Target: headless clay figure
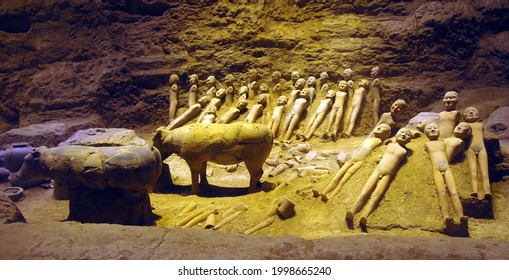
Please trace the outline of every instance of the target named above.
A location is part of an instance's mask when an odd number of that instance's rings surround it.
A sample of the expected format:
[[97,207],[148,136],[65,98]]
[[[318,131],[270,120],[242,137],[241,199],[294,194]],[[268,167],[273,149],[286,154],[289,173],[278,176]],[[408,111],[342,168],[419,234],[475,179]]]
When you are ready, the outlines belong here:
[[424,132],[430,141],[425,144],[425,148],[429,156],[431,162],[433,175],[445,224],[448,225],[453,222],[453,218],[449,212],[449,202],[447,196],[448,192],[455,213],[461,223],[468,221],[468,217],[464,216],[461,202],[457,190],[455,178],[449,165],[447,157],[445,143],[439,140],[439,129],[437,124],[433,123],[429,123],[424,127]]
[[391,179],[402,162],[406,158],[407,152],[405,146],[410,142],[412,135],[410,130],[406,128],[402,128],[397,133],[395,137],[397,143],[392,143],[388,144],[387,148],[381,160],[365,184],[351,209],[346,214],[345,219],[349,228],[353,228],[353,222],[355,214],[361,210],[368,199],[370,199],[366,206],[367,209],[365,215],[362,216],[359,222],[362,229],[364,230],[366,226],[368,216],[372,213],[379,202],[382,198],[388,187]]
[[234,79],[233,75],[229,74],[225,76],[224,82],[226,86],[225,93],[225,105],[229,106],[233,104],[234,86]]
[[227,124],[238,118],[246,109],[247,105],[247,100],[245,99],[239,99],[236,105],[236,107],[232,108],[229,109],[228,112],[223,115],[223,116],[216,122],[222,124]]
[[461,116],[459,112],[455,110],[456,106],[458,102],[458,93],[452,91],[448,91],[450,92],[445,93],[443,100],[444,108],[445,106],[445,111],[440,112],[437,124],[439,128],[440,132],[440,138],[445,138],[453,136],[453,131],[456,125],[460,122]]
[[472,137],[471,142],[466,152],[471,176],[472,192],[472,197],[479,197],[478,186],[480,177],[481,186],[484,193],[484,199],[491,200],[491,194],[488,169],[488,157],[484,142],[484,138],[483,123],[479,121],[480,117],[477,109],[473,107],[469,107],[464,110],[464,120],[470,124],[472,131]]
[[188,107],[191,108],[197,102],[198,88],[198,84],[199,80],[198,79],[198,75],[194,74],[193,74],[189,76],[189,82],[191,86],[189,92]]
[[380,98],[381,88],[380,81],[378,77],[379,77],[380,68],[378,67],[373,67],[371,70],[371,76],[373,79],[370,86],[373,108],[373,119],[375,127],[379,120],[379,114],[380,102],[381,96]]
[[248,74],[249,78],[248,93],[248,99],[253,101],[258,94],[259,89],[258,82],[258,73],[256,70],[252,69],[251,69]]
[[403,114],[407,107],[407,103],[403,100],[402,99],[398,99],[391,105],[390,112],[386,112],[382,114],[377,124],[386,124],[390,126],[393,131],[397,127],[397,122],[402,114]]
[[171,130],[182,126],[192,119],[199,115],[202,109],[206,107],[210,100],[207,96],[204,96],[199,99],[197,103],[188,108],[183,114],[178,117],[166,127],[167,130]]
[[454,135],[443,140],[446,147],[446,152],[447,158],[449,163],[452,163],[455,157],[459,154],[464,151],[466,146],[465,142],[471,137],[472,131],[471,127],[468,123],[464,122],[460,122],[454,129]]
[[279,71],[274,71],[271,76],[271,78],[273,86],[272,90],[272,94],[274,97],[275,98],[279,98],[279,95],[280,97],[282,93],[281,74]]
[[284,114],[287,102],[287,98],[284,96],[279,96],[277,105],[274,109],[271,117],[269,120],[268,126],[269,130],[271,130],[275,138],[276,136],[277,138],[277,132],[278,134],[280,124]]
[[175,119],[176,115],[178,99],[179,90],[178,85],[179,78],[178,75],[172,74],[169,79],[170,86],[169,105],[170,105],[169,112],[169,121],[170,123]]
[[366,94],[366,89],[368,86],[368,82],[366,79],[362,79],[359,83],[358,88],[354,93],[351,106],[351,117],[349,123],[348,129],[345,133],[346,136],[349,137],[351,136],[354,129],[364,98]]
[[317,81],[315,77],[313,76],[309,76],[306,82],[308,88],[310,92],[309,99],[309,104],[308,108],[311,108],[311,105],[314,101],[316,97],[316,83]]
[[215,123],[216,116],[217,114],[217,110],[216,106],[212,105],[209,105],[207,108],[205,113],[200,123],[209,124]]
[[336,92],[335,101],[332,108],[327,126],[326,134],[323,136],[326,138],[330,137],[334,140],[337,139],[340,124],[343,117],[346,101],[348,97],[348,86],[346,81],[343,80],[339,82],[339,91]]
[[362,165],[365,159],[370,155],[372,151],[383,144],[383,141],[389,138],[391,133],[391,128],[385,124],[380,124],[375,127],[373,136],[368,136],[352,155],[351,159],[346,162],[340,169],[332,180],[323,192],[318,191],[313,189],[314,197],[321,197],[324,202],[328,201],[330,198],[335,197],[348,181]]
[[263,111],[267,103],[267,98],[268,94],[260,94],[257,98],[257,104],[253,105],[250,110],[247,117],[246,116],[245,122],[250,123],[255,123],[257,119],[263,116]]
[[299,78],[294,85],[294,89],[290,92],[290,96],[288,100],[288,107],[293,106],[293,105],[295,101],[300,95],[300,91],[304,88],[306,84],[306,80]]
[[300,135],[304,141],[311,139],[314,133],[322,123],[330,109],[332,107],[333,101],[336,95],[335,91],[330,90],[327,94],[325,98],[320,102],[318,107],[312,115],[309,120],[304,131],[304,135]]
[[300,121],[302,114],[306,110],[308,106],[309,90],[307,89],[302,89],[300,92],[300,96],[295,102],[285,121],[283,128],[283,131],[282,135],[284,135],[283,140],[285,141],[289,141],[294,131],[297,127]]
[[213,76],[209,76],[206,81],[206,85],[209,89],[207,90],[206,95],[207,96],[211,99],[212,99],[215,97],[217,89],[216,90],[217,81],[215,77]]

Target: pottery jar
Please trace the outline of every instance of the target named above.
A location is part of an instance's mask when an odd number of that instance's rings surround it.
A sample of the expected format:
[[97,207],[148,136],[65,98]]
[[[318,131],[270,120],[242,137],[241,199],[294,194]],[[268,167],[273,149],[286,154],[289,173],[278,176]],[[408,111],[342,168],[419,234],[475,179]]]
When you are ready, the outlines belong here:
[[24,162],[24,157],[30,153],[34,149],[26,142],[17,142],[12,144],[13,148],[5,150],[4,154],[5,166],[11,172],[16,172],[20,169]]

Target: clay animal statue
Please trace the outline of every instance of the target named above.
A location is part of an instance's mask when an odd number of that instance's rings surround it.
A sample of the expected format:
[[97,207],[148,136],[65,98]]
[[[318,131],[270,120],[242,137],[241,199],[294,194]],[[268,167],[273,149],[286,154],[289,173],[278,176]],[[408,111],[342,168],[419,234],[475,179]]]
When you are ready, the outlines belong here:
[[199,190],[199,185],[207,185],[206,170],[207,161],[211,161],[219,164],[229,165],[234,164],[244,161],[247,169],[250,175],[250,180],[249,191],[254,191],[263,173],[262,166],[271,151],[274,137],[271,131],[264,124],[255,124],[239,122],[230,124],[192,124],[169,131],[162,127],[157,129],[153,140],[154,146],[161,151],[162,158],[165,159],[174,153],[178,155],[184,159],[190,167],[192,179],[192,194],[198,194]]
[[148,187],[156,182],[161,173],[162,166],[160,153],[156,148],[149,146],[131,146],[97,147],[73,145],[69,145],[52,148],[40,147],[35,149],[25,157],[23,166],[18,172],[11,174],[10,180],[24,180],[42,178],[51,178],[60,185],[65,185],[69,193],[69,219],[81,222],[106,223],[115,223],[127,225],[153,225],[155,221],[155,216],[152,212],[148,192]]

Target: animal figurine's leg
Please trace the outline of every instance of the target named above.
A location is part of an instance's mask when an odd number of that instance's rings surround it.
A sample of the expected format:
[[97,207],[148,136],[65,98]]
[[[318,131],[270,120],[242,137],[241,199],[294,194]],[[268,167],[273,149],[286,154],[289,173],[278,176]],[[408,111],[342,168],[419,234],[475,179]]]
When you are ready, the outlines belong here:
[[197,162],[193,162],[192,159],[190,160],[186,160],[191,172],[191,177],[192,181],[191,192],[193,194],[198,194],[199,190],[199,178],[201,170],[201,163]]
[[208,186],[208,181],[206,173],[207,164],[206,160],[205,162],[202,162],[200,166],[200,185],[203,186]]
[[249,189],[251,193],[255,190],[258,183],[263,174],[263,170],[262,168],[263,164],[270,153],[272,147],[272,143],[265,143],[261,144],[255,144],[247,145],[243,153],[243,157],[247,168],[250,175],[250,184]]

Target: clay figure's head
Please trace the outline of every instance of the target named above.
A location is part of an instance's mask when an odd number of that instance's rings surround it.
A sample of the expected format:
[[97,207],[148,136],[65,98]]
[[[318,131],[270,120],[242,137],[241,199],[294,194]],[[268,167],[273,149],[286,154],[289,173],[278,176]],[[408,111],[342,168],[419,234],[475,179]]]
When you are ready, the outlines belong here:
[[249,81],[252,82],[258,81],[258,74],[257,70],[253,69],[250,69],[248,73]]
[[217,90],[215,96],[217,97],[215,98],[221,99],[226,96],[226,90],[224,88],[220,88],[222,89]]
[[217,107],[215,105],[211,105],[207,107],[207,114],[211,114],[216,115],[217,111]]
[[370,73],[373,78],[377,78],[379,76],[380,68],[377,66],[376,66],[371,69],[371,73]]
[[464,110],[464,118],[466,122],[471,123],[477,122],[480,118],[479,113],[477,109],[473,107],[469,107]]
[[294,85],[299,78],[300,80],[300,73],[298,71],[293,71],[291,74],[291,78]]
[[299,97],[301,98],[308,99],[310,95],[310,90],[307,88],[300,90],[300,92]]
[[450,92],[446,92],[443,99],[443,103],[446,111],[450,111],[455,110],[456,106],[458,102],[458,93],[454,91],[448,91]]
[[319,74],[321,75],[320,76],[319,78],[322,83],[326,83],[328,81],[329,77],[327,73],[328,72],[323,72]]
[[232,74],[228,74],[224,79],[224,83],[228,86],[232,86],[234,81],[234,78]]
[[396,134],[395,138],[397,143],[401,145],[402,146],[404,146],[410,142],[412,137],[412,133],[411,133],[410,129],[406,128],[401,128]]
[[274,71],[271,76],[271,79],[274,84],[276,84],[280,82],[281,76],[281,72],[277,71]]
[[169,79],[169,84],[171,85],[176,84],[179,80],[179,79],[178,75],[174,74],[172,74]]
[[335,96],[336,94],[334,90],[331,90],[327,91],[327,92],[325,97],[331,99],[335,98]]
[[462,139],[466,139],[470,137],[472,133],[472,130],[470,124],[466,122],[460,122],[454,129],[453,134],[454,132],[455,137]]
[[210,87],[212,87],[216,85],[217,81],[215,77],[214,76],[211,76],[207,77],[206,81],[206,85]]
[[277,105],[282,106],[282,105],[286,105],[288,100],[286,96],[281,96],[278,98]]
[[314,87],[312,88],[316,87],[316,81],[317,81],[315,77],[314,76],[310,76],[309,78],[308,76],[307,83],[308,87]]
[[301,90],[299,89],[303,89],[306,83],[306,80],[302,79],[304,78],[299,78],[295,83],[295,88]]
[[398,99],[392,104],[390,110],[392,115],[400,115],[405,111],[407,107],[407,103],[403,100],[402,99]]
[[269,93],[269,88],[267,84],[266,83],[262,83],[259,88],[260,92],[260,93],[264,94],[262,93]]
[[367,88],[369,85],[369,81],[366,79],[361,79],[359,82],[358,86],[361,87]]
[[241,96],[247,94],[248,91],[248,87],[246,86],[241,86],[241,88],[239,90],[238,95]]
[[248,104],[246,99],[239,99],[236,105],[236,108],[241,111],[242,110],[246,108]]
[[198,85],[198,80],[199,82],[198,76],[197,74],[193,74],[189,76],[189,83],[192,85]]
[[353,71],[352,69],[348,68],[344,70],[343,75],[345,79],[345,80],[349,80],[352,79]]
[[323,92],[327,92],[329,89],[329,85],[326,83],[322,85],[321,90]]
[[260,104],[265,105],[267,102],[267,95],[265,94],[260,94],[257,98],[257,103]]
[[373,132],[375,136],[376,137],[382,140],[382,141],[389,138],[391,133],[391,127],[388,125],[383,123],[378,125],[374,128]]
[[339,91],[346,92],[348,88],[348,84],[346,80],[341,80],[338,85],[339,89]]
[[437,140],[439,137],[440,133],[437,124],[433,122],[429,123],[424,127],[424,133],[428,138],[430,140]]

